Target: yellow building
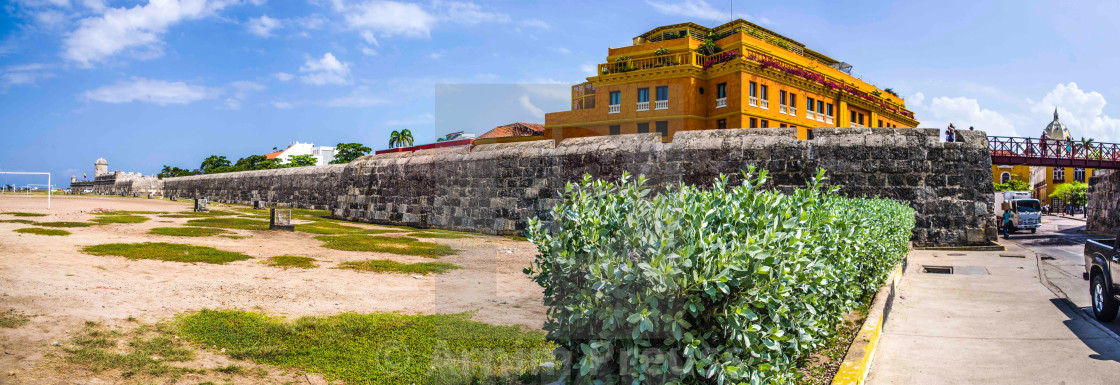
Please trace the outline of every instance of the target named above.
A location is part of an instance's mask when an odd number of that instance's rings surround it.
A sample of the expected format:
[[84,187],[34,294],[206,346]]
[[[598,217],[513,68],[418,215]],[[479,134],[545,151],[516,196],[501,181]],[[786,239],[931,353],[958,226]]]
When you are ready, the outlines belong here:
[[[1060,199],[1048,197],[1060,184],[1076,182],[1086,183],[1088,179],[1093,176],[1096,170],[1092,169],[1068,167],[1032,167],[1032,183],[1035,191],[1034,196],[1045,204],[1049,204],[1056,209],[1063,204]],[[1057,109],[1054,110],[1053,119],[1044,130],[1044,134],[1049,138],[1059,140],[1073,140],[1070,132],[1066,126],[1059,121],[1059,115]]]
[[1025,182],[1033,186],[1035,181],[1032,177],[1032,167],[1025,165],[992,165],[993,179],[994,183],[1007,183],[1012,180],[1017,180]]
[[686,130],[768,127],[797,127],[800,139],[810,138],[812,127],[916,127],[919,123],[905,106],[905,101],[888,89],[882,90],[850,75],[851,66],[807,48],[803,44],[741,19],[713,28],[688,23],[659,27],[634,38],[632,47],[609,48],[606,63],[597,65],[597,74],[572,88],[572,110],[546,114],[544,137],[557,140],[574,137],[659,132],[665,141],[671,141],[675,132]]

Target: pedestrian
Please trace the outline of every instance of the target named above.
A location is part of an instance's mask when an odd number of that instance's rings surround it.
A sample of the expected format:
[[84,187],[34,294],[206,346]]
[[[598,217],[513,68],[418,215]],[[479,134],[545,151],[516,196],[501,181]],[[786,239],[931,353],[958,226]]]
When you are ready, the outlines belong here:
[[955,142],[955,129],[951,122],[946,130],[946,142]]
[[1003,224],[1003,234],[1005,239],[1009,239],[1009,229],[1011,225],[1011,214],[1010,209],[1004,212],[1002,220]]
[[1048,153],[1048,135],[1044,132],[1041,137],[1040,140],[1040,144],[1042,152],[1042,157],[1046,157]]
[[970,126],[969,129],[970,131],[974,131],[974,127],[972,126]]

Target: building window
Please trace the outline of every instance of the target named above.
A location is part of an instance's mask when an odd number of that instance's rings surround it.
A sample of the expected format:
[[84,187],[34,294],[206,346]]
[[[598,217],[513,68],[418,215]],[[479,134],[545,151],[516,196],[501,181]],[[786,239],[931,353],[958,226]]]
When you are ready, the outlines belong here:
[[796,110],[797,104],[796,102],[797,98],[796,94],[790,92],[789,97],[789,114],[792,115],[796,116],[797,114]]
[[1074,179],[1079,182],[1083,182],[1085,181],[1086,173],[1084,168],[1074,168]]
[[609,128],[609,134],[613,136],[614,135],[620,135],[620,125],[610,125]]
[[1008,183],[1011,179],[1011,174],[1007,172],[1003,172],[1001,175],[1000,180],[1000,184],[1004,184]]
[[764,109],[768,109],[768,85],[760,85],[760,107]]
[[647,88],[639,88],[637,94],[637,100],[639,103],[642,102],[648,102],[649,100],[649,89]]
[[762,121],[761,119],[760,126],[762,128],[768,128],[768,120],[763,119]]
[[727,83],[721,83],[717,85],[717,93],[716,97],[719,98],[725,98],[727,95]]
[[880,118],[878,121],[878,127],[883,127],[883,122]]
[[726,129],[727,127],[727,123],[726,119],[719,119],[717,122],[717,129]]
[[826,109],[826,115],[832,117],[830,116],[834,116],[833,113],[833,104],[829,103],[825,105]]
[[750,82],[749,85],[749,96],[755,99],[758,95],[757,94],[757,88],[758,84],[755,82]]
[[864,114],[860,113],[858,115],[858,119],[860,126],[864,126],[865,116]]
[[637,132],[640,133],[648,133],[650,132],[649,127],[649,123],[638,123],[637,126]]
[[1065,180],[1065,168],[1061,167],[1054,167],[1053,170],[1053,176],[1052,180],[1056,183],[1063,183]]
[[854,111],[850,111],[850,122],[852,126],[856,126],[857,122],[857,113]]
[[814,115],[816,110],[815,109],[815,101],[812,97],[807,97],[807,111],[811,112],[810,116],[811,115]]
[[655,126],[656,130],[660,133],[662,137],[667,137],[668,135],[668,121],[657,121],[656,123],[655,121]]
[[753,117],[749,119],[749,128],[757,128],[758,126],[758,119]]
[[611,91],[609,94],[609,98],[608,113],[620,113],[620,101],[621,99],[620,95],[620,91]]
[[661,101],[669,100],[668,99],[668,87],[666,86],[658,86],[660,87],[656,87],[656,100]]
[[818,114],[823,114],[825,111],[824,106],[824,102],[820,100],[818,100],[817,103],[817,110],[816,110]]
[[787,125],[783,123],[779,123],[779,128],[785,128],[786,126]]
[[779,95],[779,103],[782,107],[787,105],[787,92],[783,90],[780,90]]
[[807,131],[807,140],[810,140],[814,139],[813,130],[812,128],[808,128]]

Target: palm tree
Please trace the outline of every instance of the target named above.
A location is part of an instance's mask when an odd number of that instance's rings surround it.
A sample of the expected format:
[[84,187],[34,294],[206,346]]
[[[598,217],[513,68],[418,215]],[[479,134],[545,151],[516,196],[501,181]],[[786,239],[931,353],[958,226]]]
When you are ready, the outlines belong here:
[[391,132],[390,136],[389,147],[391,148],[395,148],[400,146],[401,144],[401,133],[395,130]]
[[1094,144],[1095,146],[1094,139],[1089,138],[1089,140],[1083,137],[1080,139],[1084,155],[1086,158],[1095,159],[1101,159],[1101,154],[1099,150],[1093,148]]
[[414,142],[413,136],[410,130],[406,129],[402,129],[400,133],[400,140],[402,147],[409,146],[413,146]]

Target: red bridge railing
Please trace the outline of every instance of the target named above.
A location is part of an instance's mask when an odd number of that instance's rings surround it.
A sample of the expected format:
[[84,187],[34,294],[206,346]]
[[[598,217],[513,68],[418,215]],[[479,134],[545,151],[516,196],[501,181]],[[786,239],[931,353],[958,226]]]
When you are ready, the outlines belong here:
[[989,146],[993,164],[1096,168],[1103,169],[1120,169],[1120,144],[1112,143],[1084,143],[1080,141],[1033,138],[989,136]]

